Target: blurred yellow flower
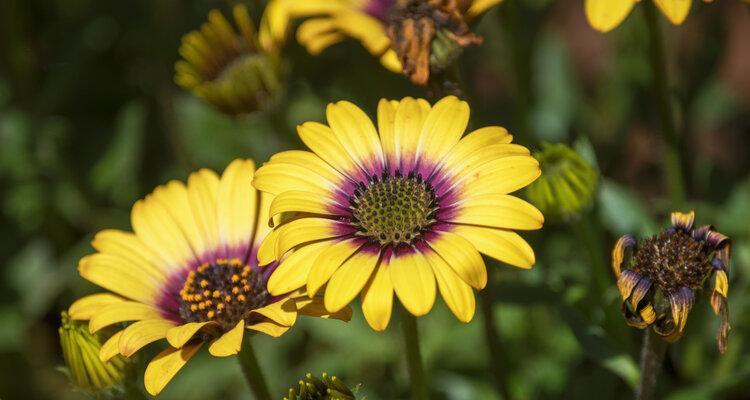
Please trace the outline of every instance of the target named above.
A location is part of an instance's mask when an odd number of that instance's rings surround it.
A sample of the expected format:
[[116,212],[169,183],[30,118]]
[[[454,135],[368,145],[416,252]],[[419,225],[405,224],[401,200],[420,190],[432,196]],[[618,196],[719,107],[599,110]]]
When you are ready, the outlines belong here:
[[[695,302],[695,293],[701,289],[707,279],[713,275],[714,281],[710,302],[714,311],[721,319],[717,340],[719,351],[724,354],[729,329],[727,297],[728,291],[728,274],[731,249],[730,239],[709,225],[693,228],[695,214],[691,211],[686,214],[674,211],[671,216],[672,225],[657,235],[642,241],[636,246],[636,239],[627,234],[618,240],[612,252],[612,266],[622,300],[622,309],[628,325],[642,329],[652,326],[655,332],[671,342],[678,340],[683,334],[689,314]],[[626,260],[626,251],[635,246],[632,256]]]
[[117,230],[103,230],[96,235],[92,244],[98,253],[84,257],[79,264],[79,273],[86,279],[112,292],[95,294],[79,299],[68,310],[72,319],[88,320],[91,333],[121,322],[136,321],[112,336],[102,347],[99,355],[102,361],[120,354],[129,357],[149,343],[166,338],[170,346],[151,361],[145,372],[145,387],[150,394],[157,395],[191,357],[207,342],[210,355],[221,357],[237,354],[241,350],[245,330],[259,331],[274,337],[282,335],[295,323],[298,314],[349,319],[351,310],[345,308],[333,316],[326,312],[319,298],[310,298],[301,290],[278,296],[268,294],[266,281],[279,264],[275,262],[260,269],[255,258],[258,246],[268,232],[268,208],[273,196],[259,193],[250,185],[255,168],[252,160],[234,160],[220,177],[213,171],[203,169],[190,175],[187,185],[173,180],[134,204],[131,215],[134,233]]
[[429,78],[431,66],[435,67],[439,60],[433,57],[433,41],[441,33],[459,48],[481,43],[481,38],[471,32],[468,25],[478,16],[503,0],[301,0],[270,0],[261,28],[269,33],[265,40],[282,41],[293,18],[311,17],[300,25],[297,31],[297,39],[314,55],[349,36],[360,41],[370,53],[380,58],[381,63],[390,70],[404,73],[414,84],[425,85]]
[[524,187],[540,176],[539,164],[525,147],[511,143],[512,137],[504,128],[495,126],[480,128],[463,137],[469,121],[469,105],[450,95],[432,106],[423,99],[381,100],[377,112],[377,129],[368,116],[354,104],[344,101],[327,105],[327,125],[310,121],[298,127],[300,138],[312,151],[289,151],[276,154],[256,174],[253,183],[258,189],[276,196],[270,206],[269,217],[284,216],[261,246],[257,255],[261,266],[283,258],[292,248],[296,251],[271,276],[268,287],[271,295],[283,295],[306,285],[308,295],[314,295],[325,285],[324,305],[331,312],[339,311],[361,293],[363,315],[374,330],[385,330],[390,320],[394,292],[408,312],[416,316],[426,315],[434,304],[437,288],[450,309],[461,322],[471,321],[475,310],[475,301],[472,289],[483,289],[487,282],[487,271],[480,252],[519,268],[530,268],[535,262],[534,250],[513,230],[534,230],[542,228],[544,217],[534,206],[509,194]]
[[[585,0],[585,12],[591,26],[595,29],[601,32],[608,32],[620,25],[624,19],[628,16],[634,6],[639,0]],[[681,25],[686,18],[689,12],[693,0],[643,0],[646,1],[653,1],[658,8],[669,21],[675,25]]]
[[[252,21],[244,4],[233,7],[233,14],[238,30],[237,32],[217,9],[210,11],[207,22],[198,30],[190,32],[183,37],[179,52],[183,59],[175,64],[175,81],[179,86],[192,91],[195,95],[223,112],[233,115],[252,112],[261,108],[271,101],[274,95],[281,88],[278,43],[265,40],[257,35]],[[260,43],[261,39],[269,46],[261,48]]]

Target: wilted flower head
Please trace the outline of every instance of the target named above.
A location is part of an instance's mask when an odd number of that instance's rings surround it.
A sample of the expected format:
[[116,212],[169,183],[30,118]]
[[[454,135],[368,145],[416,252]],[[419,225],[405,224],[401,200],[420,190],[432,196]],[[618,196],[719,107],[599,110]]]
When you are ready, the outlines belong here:
[[261,108],[271,100],[280,87],[280,65],[278,51],[272,47],[261,48],[253,23],[244,4],[233,7],[233,15],[238,31],[234,29],[223,15],[217,10],[210,11],[207,22],[198,30],[190,32],[183,37],[179,52],[183,59],[175,64],[175,82],[181,87],[192,90],[194,94],[223,112],[233,115],[252,112]]
[[569,219],[579,214],[592,203],[598,180],[598,173],[589,163],[573,150],[564,144],[544,144],[542,151],[535,152],[533,156],[539,161],[542,172],[541,177],[527,188],[527,194],[530,200],[543,214],[554,218]]
[[266,22],[271,36],[281,38],[285,35],[290,20],[297,17],[317,16],[304,22],[297,31],[297,38],[313,55],[348,36],[360,40],[370,53],[379,57],[385,67],[396,72],[403,72],[414,84],[425,85],[431,73],[439,72],[451,64],[464,47],[481,43],[481,38],[472,32],[469,25],[478,16],[503,0],[279,0],[273,0],[269,5]]
[[299,380],[299,389],[290,388],[284,400],[355,400],[354,393],[342,382],[335,376],[330,376],[324,372],[321,380],[310,373],[305,376],[306,380]]
[[107,361],[101,361],[99,355],[104,339],[101,333],[93,334],[89,332],[87,321],[77,321],[71,320],[66,312],[61,313],[61,325],[58,330],[64,359],[71,379],[75,385],[82,389],[95,391],[115,388],[124,379],[129,362],[127,358],[120,356],[114,357]]
[[622,309],[628,324],[641,329],[652,326],[655,332],[671,342],[678,340],[683,333],[688,316],[695,300],[695,293],[702,289],[708,277],[714,277],[711,305],[715,313],[721,317],[717,341],[720,352],[724,353],[729,329],[727,300],[728,282],[727,276],[729,265],[731,246],[729,238],[715,230],[709,225],[693,228],[694,212],[686,214],[675,212],[671,215],[672,226],[656,235],[641,241],[635,248],[631,258],[624,262],[625,251],[636,245],[636,241],[630,234],[620,238],[613,249],[612,267],[617,278],[617,285],[623,300]]

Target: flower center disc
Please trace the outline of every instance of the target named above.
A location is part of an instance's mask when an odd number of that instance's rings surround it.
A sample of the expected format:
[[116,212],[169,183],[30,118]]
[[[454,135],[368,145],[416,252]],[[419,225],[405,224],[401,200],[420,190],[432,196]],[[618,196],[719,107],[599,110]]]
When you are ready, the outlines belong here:
[[666,231],[644,241],[635,255],[633,271],[651,279],[657,287],[668,293],[674,293],[682,287],[696,289],[701,288],[704,280],[712,270],[711,255],[706,245],[702,242],[696,240],[689,234],[679,231]]
[[384,174],[380,180],[376,177],[366,185],[361,184],[350,199],[353,217],[353,224],[358,228],[358,234],[378,242],[383,246],[388,245],[411,244],[422,235],[425,229],[435,222],[434,215],[438,208],[435,195],[430,185],[422,180],[421,176],[390,176]]
[[234,327],[239,321],[248,317],[250,312],[265,305],[268,295],[259,272],[236,259],[231,261],[219,259],[213,264],[203,264],[196,270],[190,272],[181,291],[180,316],[188,322],[197,322],[216,321],[225,331]]

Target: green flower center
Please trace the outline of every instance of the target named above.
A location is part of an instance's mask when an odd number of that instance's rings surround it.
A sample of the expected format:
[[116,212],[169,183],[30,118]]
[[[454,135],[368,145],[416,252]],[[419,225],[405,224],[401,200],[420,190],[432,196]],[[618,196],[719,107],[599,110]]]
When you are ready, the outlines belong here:
[[640,244],[634,257],[633,266],[633,271],[652,280],[656,287],[669,294],[676,293],[681,287],[687,287],[694,290],[701,288],[705,279],[712,270],[710,250],[704,242],[695,240],[691,235],[680,231],[667,231],[645,240]]
[[258,271],[235,259],[229,260],[218,259],[214,264],[203,264],[196,270],[190,272],[181,291],[180,316],[188,322],[201,322],[216,321],[224,331],[231,329],[241,320],[249,317],[250,311],[264,306],[269,296]]
[[359,235],[378,242],[383,246],[388,245],[411,244],[422,235],[429,226],[435,222],[435,214],[438,208],[435,195],[430,185],[419,176],[410,175],[406,178],[400,175],[392,176],[384,174],[380,179],[376,177],[366,185],[361,184],[350,199],[353,217],[352,222],[358,230]]

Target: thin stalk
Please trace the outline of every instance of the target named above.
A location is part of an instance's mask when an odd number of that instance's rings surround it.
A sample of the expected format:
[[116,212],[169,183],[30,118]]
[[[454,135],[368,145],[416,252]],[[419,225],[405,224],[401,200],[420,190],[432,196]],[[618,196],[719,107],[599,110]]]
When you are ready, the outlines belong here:
[[664,161],[665,167],[665,176],[673,207],[680,210],[685,204],[685,187],[679,148],[679,137],[677,132],[669,84],[663,34],[660,26],[656,8],[652,0],[647,0],[642,3],[649,39],[649,57],[652,70],[653,85],[656,96],[658,111],[661,119],[662,133],[665,143]]
[[406,351],[408,372],[409,372],[412,395],[412,399],[417,400],[428,400],[429,396],[423,366],[419,344],[419,337],[416,318],[407,311],[404,310],[402,314],[402,325]]
[[244,375],[254,395],[256,400],[271,400],[271,397],[268,388],[257,360],[253,351],[250,337],[248,337],[238,356],[239,361]]
[[635,397],[636,400],[653,400],[657,381],[660,372],[667,347],[667,342],[651,329],[647,329],[644,333],[641,355],[641,379],[639,385],[636,390]]
[[508,392],[505,380],[505,371],[503,367],[504,357],[500,345],[500,340],[494,315],[492,305],[493,293],[492,295],[493,287],[492,282],[488,282],[487,287],[483,290],[478,291],[480,298],[480,309],[483,317],[485,338],[489,353],[489,360],[494,386],[503,399],[510,399],[510,393]]

